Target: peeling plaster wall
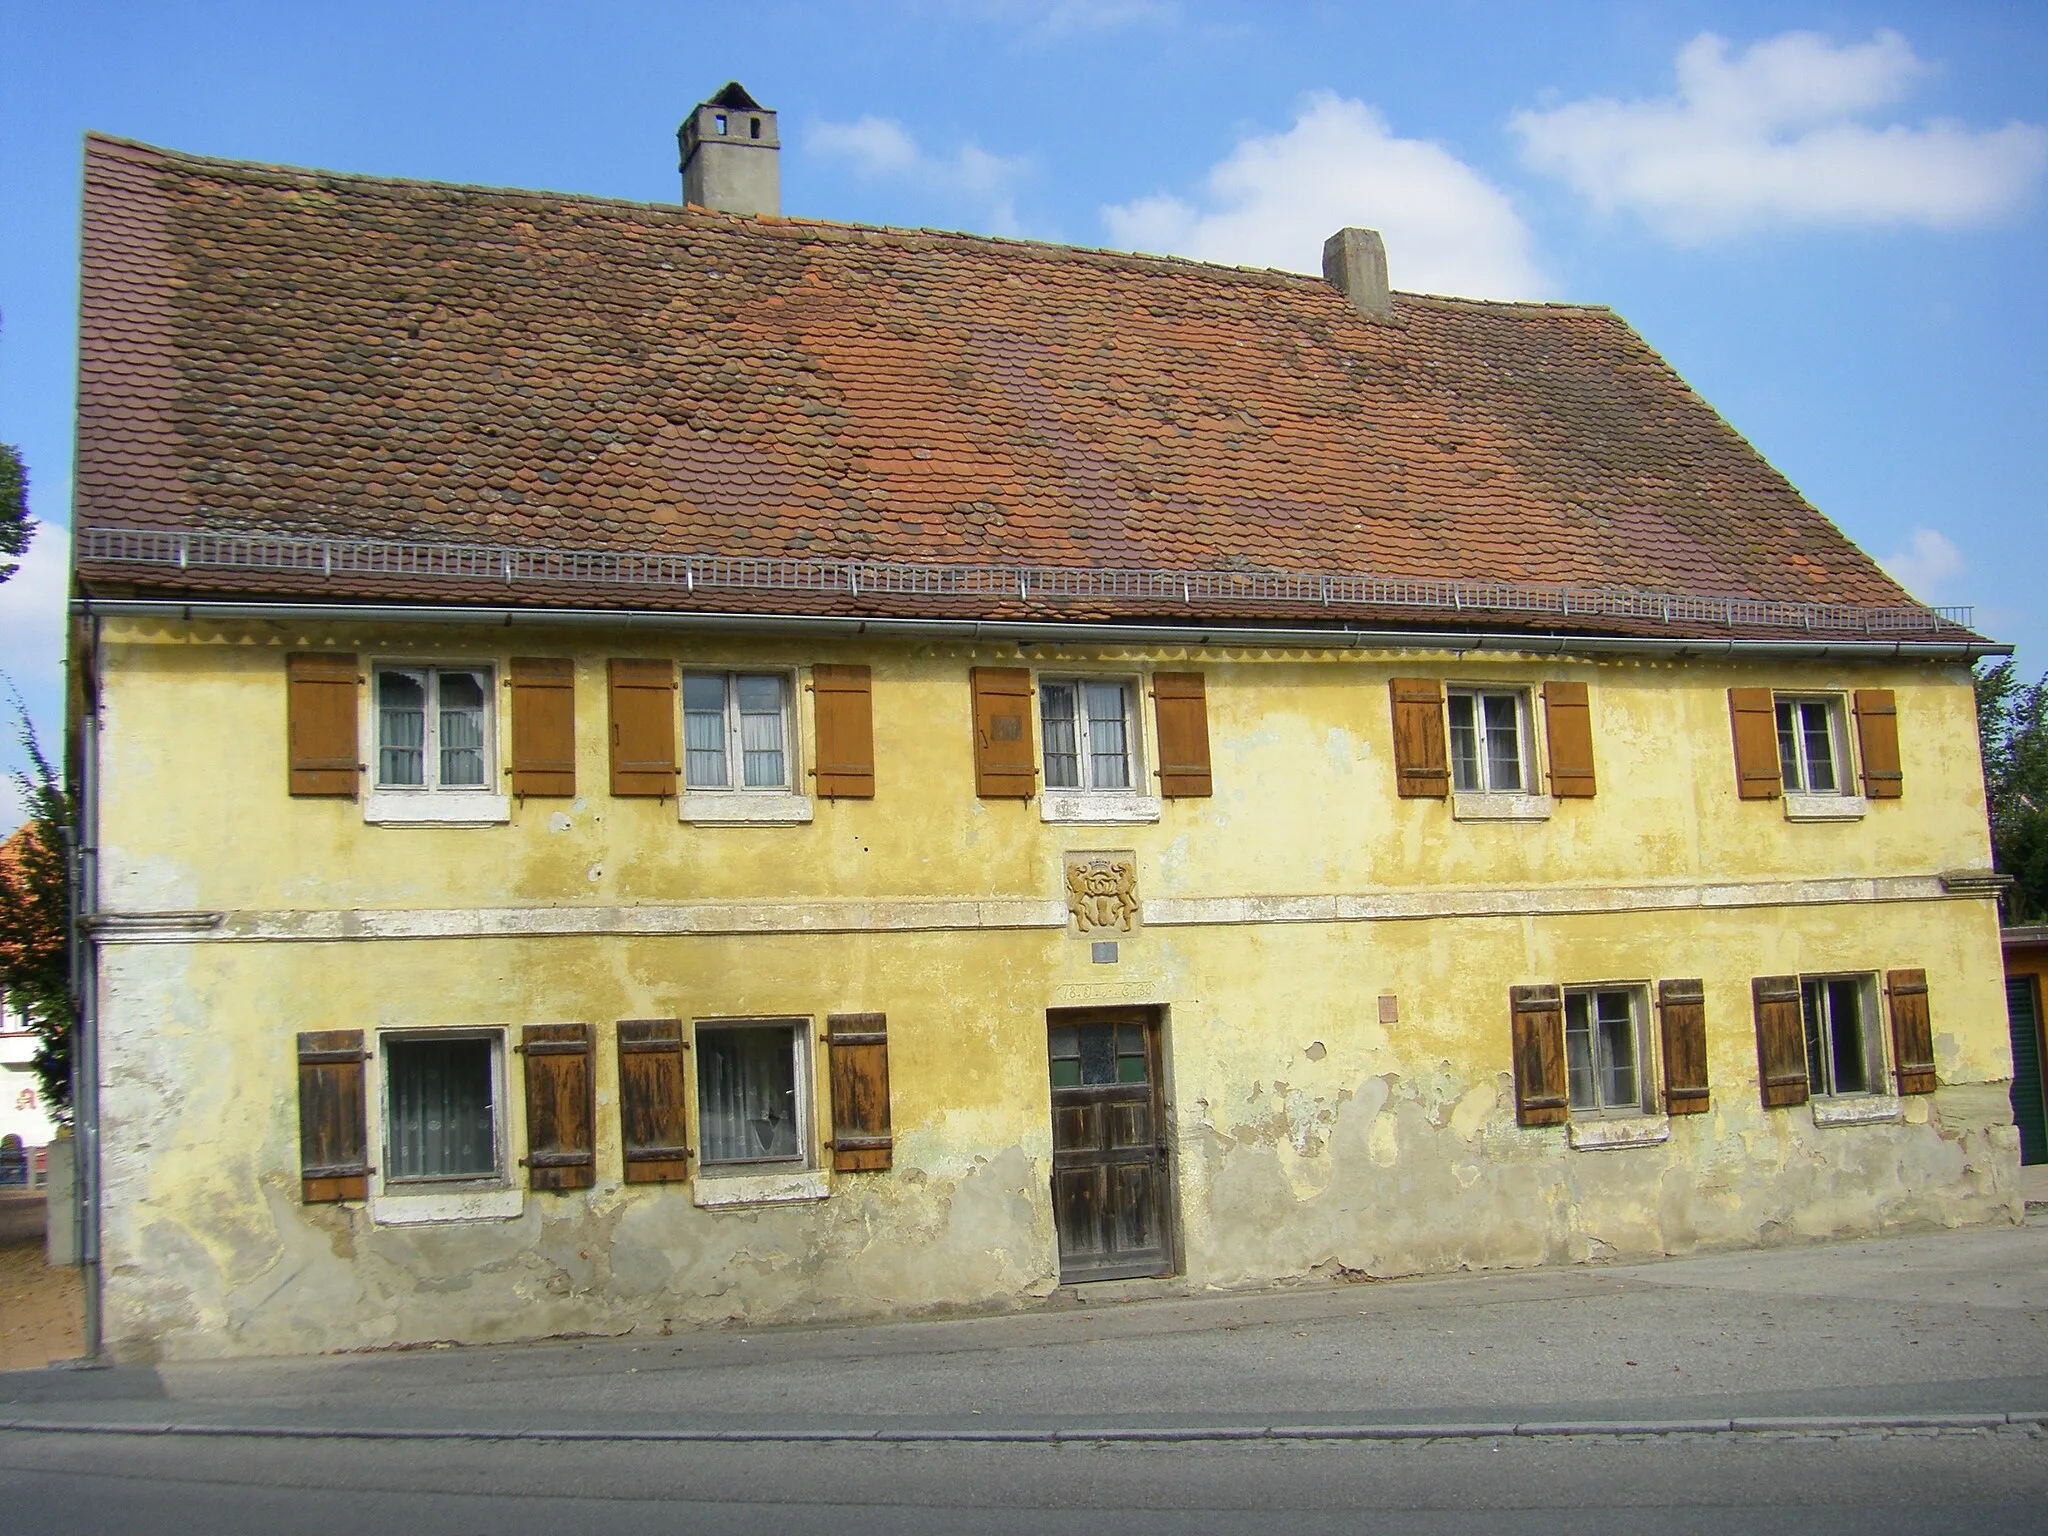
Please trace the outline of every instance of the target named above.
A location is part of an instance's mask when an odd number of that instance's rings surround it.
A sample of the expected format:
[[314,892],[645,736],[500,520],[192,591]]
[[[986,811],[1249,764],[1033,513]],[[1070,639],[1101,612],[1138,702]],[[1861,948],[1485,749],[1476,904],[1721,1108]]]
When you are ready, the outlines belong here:
[[[1188,1280],[1202,1285],[1600,1259],[2018,1217],[1998,939],[1989,903],[1934,899],[1727,908],[1140,927],[1109,969],[1060,928],[959,924],[938,930],[110,943],[102,952],[107,1339],[125,1359],[314,1350],[1015,1305],[1055,1284],[1044,1010],[1095,1001],[1164,1008],[1179,1220]],[[1967,675],[1932,669],[1731,668],[1438,657],[1174,656],[1207,672],[1217,796],[1167,803],[1154,826],[1046,826],[1035,806],[973,799],[965,667],[1016,656],[946,647],[794,652],[782,641],[696,643],[686,654],[706,664],[866,660],[875,666],[876,800],[819,804],[812,826],[708,829],[677,824],[674,806],[605,796],[603,656],[685,652],[672,637],[520,637],[519,653],[578,655],[582,801],[516,804],[511,825],[476,829],[365,828],[357,805],[285,796],[282,652],[330,641],[364,655],[497,657],[501,638],[110,626],[104,685],[103,907],[116,911],[382,912],[508,905],[927,897],[1055,900],[1066,849],[1134,847],[1144,899],[1899,876],[1988,863]],[[512,1220],[380,1227],[365,1206],[300,1205],[294,1034],[308,1029],[497,1027],[573,1019],[597,1025],[597,1187],[524,1197]],[[872,1012],[889,1015],[895,1169],[833,1178],[822,1202],[703,1210],[684,1186],[622,1186],[611,1020]],[[1714,1106],[1651,1146],[1574,1150],[1564,1128],[1518,1129],[1508,1068],[1509,986],[1704,977]],[[1532,826],[1454,824],[1442,804],[1394,799],[1385,679],[1394,673],[1531,684],[1567,674],[1591,681],[1601,793]],[[1926,968],[1942,1087],[1888,1124],[1821,1128],[1808,1109],[1761,1109],[1748,985],[1753,975]],[[1907,795],[1848,825],[1799,826],[1733,794],[1725,689],[1733,683],[1897,688]],[[522,1148],[518,1062],[507,1059],[509,1144]],[[235,741],[244,771],[224,787],[213,759]],[[1138,669],[1152,657],[1066,657]]]

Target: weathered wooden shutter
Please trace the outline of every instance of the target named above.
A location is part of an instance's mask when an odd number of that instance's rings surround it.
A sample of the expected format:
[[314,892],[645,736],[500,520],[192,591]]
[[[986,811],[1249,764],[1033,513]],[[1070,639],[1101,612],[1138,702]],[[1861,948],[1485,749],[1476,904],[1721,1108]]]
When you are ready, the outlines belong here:
[[1511,991],[1513,1057],[1519,1125],[1544,1126],[1565,1123],[1569,1113],[1561,989],[1555,985],[1513,987]]
[[688,1177],[685,1043],[680,1019],[619,1020],[617,1038],[624,1172],[626,1183],[680,1182]]
[[1563,798],[1594,798],[1596,783],[1588,693],[1586,683],[1549,681],[1543,687],[1552,795]]
[[565,658],[513,658],[510,664],[511,706],[511,787],[514,795],[569,798],[575,796],[575,695],[573,662]]
[[817,762],[814,772],[816,792],[824,798],[873,798],[875,786],[870,669],[866,666],[817,664],[812,667],[812,678]]
[[1158,673],[1153,680],[1161,796],[1167,798],[1205,797],[1212,796],[1212,775],[1206,715],[1205,679],[1201,673]]
[[368,1181],[364,1032],[359,1030],[301,1032],[297,1037],[303,1202],[308,1204],[367,1199]]
[[841,1172],[886,1170],[891,1167],[893,1151],[891,1126],[886,1015],[876,1013],[827,1016],[833,1121],[833,1169]]
[[674,666],[670,662],[639,659],[612,659],[609,664],[611,752],[611,793],[616,796],[670,796],[676,793],[677,774]]
[[1030,798],[1037,790],[1030,673],[1027,669],[972,668],[977,794],[983,798]]
[[520,1161],[529,1169],[529,1187],[537,1192],[588,1188],[594,1181],[594,1093],[591,1028],[585,1023],[524,1026],[519,1050],[525,1059],[527,1155]]
[[1901,798],[1902,778],[1899,748],[1895,696],[1892,690],[1857,690],[1854,695],[1854,709],[1858,735],[1864,792],[1868,798]]
[[293,653],[287,656],[289,792],[292,796],[354,798],[358,792],[359,772],[358,730],[358,664],[354,653]]
[[1809,1086],[1799,979],[1795,976],[1755,977],[1752,984],[1762,1104],[1765,1108],[1793,1107],[1808,1100]]
[[1783,791],[1782,771],[1777,744],[1774,698],[1770,689],[1732,688],[1729,695],[1739,793],[1742,799],[1780,799]]
[[1435,679],[1395,679],[1389,680],[1398,796],[1405,798],[1445,798],[1449,785],[1441,686]]
[[1887,988],[1890,995],[1892,1033],[1898,1094],[1905,1095],[1933,1093],[1937,1086],[1926,978],[1922,968],[1887,972]]
[[1662,980],[1658,993],[1665,1086],[1665,1112],[1672,1115],[1703,1113],[1710,1108],[1703,983],[1700,979]]

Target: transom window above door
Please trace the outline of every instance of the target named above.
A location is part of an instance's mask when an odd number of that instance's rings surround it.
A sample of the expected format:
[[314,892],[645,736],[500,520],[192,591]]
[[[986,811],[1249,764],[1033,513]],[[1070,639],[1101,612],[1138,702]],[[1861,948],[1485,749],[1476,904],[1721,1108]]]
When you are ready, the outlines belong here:
[[1044,784],[1047,789],[1128,792],[1137,787],[1135,687],[1131,680],[1071,678],[1041,679],[1038,685],[1042,730]]
[[418,667],[382,666],[374,672],[377,719],[376,788],[381,790],[478,791],[492,787],[492,670],[482,667]]
[[1448,694],[1449,724],[1453,791],[1463,794],[1531,794],[1528,703],[1521,689],[1453,689]]
[[790,755],[790,678],[784,673],[688,673],[683,677],[683,706],[686,756],[685,783],[687,789],[789,792],[792,786]]

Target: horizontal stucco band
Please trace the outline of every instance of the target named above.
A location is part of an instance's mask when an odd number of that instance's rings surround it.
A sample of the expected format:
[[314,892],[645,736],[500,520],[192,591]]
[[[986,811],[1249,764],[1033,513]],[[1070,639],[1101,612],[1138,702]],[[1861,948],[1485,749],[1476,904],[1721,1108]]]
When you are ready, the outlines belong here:
[[[1059,929],[1069,918],[1059,901],[1011,898],[721,902],[623,906],[101,913],[90,924],[98,943],[317,942],[505,937],[663,936]],[[1613,887],[1272,896],[1154,898],[1141,904],[1140,925],[1161,928],[1283,923],[1332,923],[1782,907],[1981,899],[1977,893],[1948,890],[1937,875],[1818,880],[1638,885]]]

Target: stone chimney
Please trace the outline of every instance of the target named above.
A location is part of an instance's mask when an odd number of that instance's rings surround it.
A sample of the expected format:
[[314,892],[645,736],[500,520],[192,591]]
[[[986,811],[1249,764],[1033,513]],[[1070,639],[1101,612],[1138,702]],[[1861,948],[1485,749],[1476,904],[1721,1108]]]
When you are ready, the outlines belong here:
[[1384,243],[1378,231],[1347,227],[1327,238],[1323,250],[1323,274],[1327,282],[1344,294],[1355,309],[1373,320],[1392,320],[1393,308]]
[[762,108],[736,80],[698,106],[678,130],[684,202],[715,210],[741,214],[779,215],[779,147],[775,113]]

